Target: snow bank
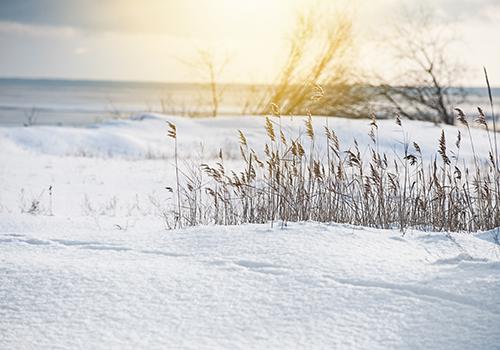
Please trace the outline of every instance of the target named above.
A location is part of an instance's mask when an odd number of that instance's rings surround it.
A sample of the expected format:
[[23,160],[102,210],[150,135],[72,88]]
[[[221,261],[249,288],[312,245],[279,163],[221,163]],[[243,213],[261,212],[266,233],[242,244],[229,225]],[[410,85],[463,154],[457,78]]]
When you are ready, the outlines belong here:
[[[126,120],[114,120],[81,128],[52,126],[18,127],[0,128],[0,144],[6,149],[11,150],[16,147],[22,150],[44,154],[62,156],[107,157],[117,157],[139,159],[171,158],[173,154],[171,141],[166,136],[166,120],[171,121],[177,125],[181,157],[186,158],[192,157],[194,152],[203,153],[205,157],[214,157],[221,148],[229,158],[239,157],[237,129],[243,131],[256,151],[261,150],[266,140],[263,117],[227,117],[190,119],[153,114],[151,115],[138,115]],[[403,129],[397,126],[393,120],[380,120],[379,125],[379,149],[391,156],[396,152],[401,154],[404,140],[415,141],[420,144],[425,157],[435,157],[441,128],[445,130],[450,150],[453,149],[458,130],[466,132],[464,128],[449,126],[437,126],[429,122],[403,121]],[[324,125],[328,124],[337,134],[341,142],[341,149],[347,149],[353,145],[353,140],[357,139],[364,154],[369,156],[368,150],[370,125],[368,120],[357,120],[341,118],[314,118],[315,134],[322,136],[315,146],[320,152],[323,146]],[[283,117],[280,121],[275,118],[276,129],[280,125],[288,136],[295,137],[305,134],[304,117]],[[489,147],[486,133],[480,129],[472,130],[477,153],[487,158]],[[466,158],[472,156],[468,137],[463,134],[461,156]]]
[[291,225],[283,230],[265,225],[234,227],[204,227],[173,232],[157,231],[146,220],[125,231],[116,229],[112,220],[102,221],[100,232],[86,219],[69,221],[50,217],[30,216],[19,221],[3,216],[0,221],[0,248],[2,263],[0,278],[0,349],[54,348],[131,349],[143,348],[152,349],[332,349],[497,349],[500,342],[498,327],[500,323],[500,263],[498,246],[472,235],[455,235],[451,238],[441,234],[408,233],[404,238],[398,232],[374,230],[345,226],[308,223]]

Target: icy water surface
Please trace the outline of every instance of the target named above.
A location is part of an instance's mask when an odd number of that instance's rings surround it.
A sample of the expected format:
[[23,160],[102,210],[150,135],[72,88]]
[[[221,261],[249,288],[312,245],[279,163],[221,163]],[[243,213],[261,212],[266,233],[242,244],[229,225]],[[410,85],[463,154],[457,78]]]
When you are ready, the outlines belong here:
[[[196,84],[189,84],[133,82],[93,81],[34,79],[0,79],[0,125],[22,125],[28,123],[30,118],[36,124],[86,125],[112,118],[127,117],[134,113],[153,112],[169,114],[195,116],[210,114],[210,92],[207,86]],[[267,87],[232,84],[219,86],[224,92],[219,114],[237,115],[252,112],[251,101]],[[486,88],[468,88],[469,97],[466,103],[459,106],[470,114],[475,112],[477,106],[481,106],[489,112],[489,105]],[[500,111],[500,88],[495,88],[493,92],[498,111]]]

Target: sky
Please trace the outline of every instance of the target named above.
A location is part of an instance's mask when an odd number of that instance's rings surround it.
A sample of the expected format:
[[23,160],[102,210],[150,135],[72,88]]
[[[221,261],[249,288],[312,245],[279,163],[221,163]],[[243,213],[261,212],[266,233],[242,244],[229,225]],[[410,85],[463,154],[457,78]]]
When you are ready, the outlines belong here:
[[[382,45],[393,24],[399,22],[402,8],[411,9],[423,1],[416,0],[150,0],[0,0],[0,77],[17,77],[184,82],[203,81],[203,76],[186,62],[194,59],[198,49],[210,50],[217,62],[228,61],[220,80],[228,82],[264,83],[272,81],[284,59],[289,37],[298,13],[315,2],[346,9],[353,14],[360,68],[389,76],[393,65]],[[500,0],[435,0],[429,2],[433,12],[448,26],[452,27],[459,40],[450,52],[451,56],[463,62],[468,68],[468,73],[463,77],[467,85],[483,85],[482,66],[487,66],[493,85],[500,85],[500,45],[496,45],[500,31]]]

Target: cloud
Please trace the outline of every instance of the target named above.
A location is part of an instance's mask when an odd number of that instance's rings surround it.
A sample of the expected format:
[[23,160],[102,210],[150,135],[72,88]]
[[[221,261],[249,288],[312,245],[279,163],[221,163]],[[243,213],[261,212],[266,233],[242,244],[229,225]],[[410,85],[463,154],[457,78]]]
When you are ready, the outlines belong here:
[[[11,22],[15,22],[28,25],[62,27],[71,27],[89,31],[100,31],[125,30],[128,28],[124,24],[122,19],[130,20],[131,15],[128,14],[130,6],[135,1],[125,0],[121,1],[117,0],[108,0],[104,1],[94,0],[71,0],[67,1],[55,0],[26,0],[20,1],[0,0],[0,20]],[[135,2],[136,11],[137,17],[144,13],[144,9],[157,1],[145,0],[144,5],[139,2]],[[134,28],[134,23],[127,23]],[[169,2],[173,0],[168,0],[164,2]]]
[[[74,28],[78,30],[90,32],[109,32],[163,34],[185,37],[202,36],[212,33],[216,36],[231,36],[234,31],[229,28],[221,28],[221,12],[229,12],[223,13],[224,23],[244,23],[251,30],[256,31],[264,29],[270,34],[274,32],[277,24],[286,12],[290,12],[294,3],[305,3],[310,5],[313,1],[285,0],[144,0],[25,0],[20,1],[0,0],[0,21],[17,23],[34,26]],[[374,14],[371,19],[379,18],[382,23],[384,18],[389,16],[396,10],[406,6],[418,6],[423,2],[434,8],[449,21],[466,21],[477,19],[491,22],[500,19],[500,5],[498,0],[373,0],[369,2],[365,0],[357,0],[358,7]],[[329,4],[333,0],[318,0]],[[252,12],[252,7],[261,11]]]
[[28,0],[20,1],[0,0],[0,20],[25,24],[36,25],[67,26],[68,24],[65,18],[71,19],[66,16],[71,14],[69,6],[70,3],[77,4],[81,2],[77,1],[74,2],[70,1],[44,0]]
[[46,37],[69,38],[74,37],[77,31],[73,28],[69,27],[59,27],[43,25],[33,25],[7,21],[0,21],[0,34],[15,35],[27,36],[36,37]]
[[174,34],[185,35],[189,33],[194,21],[210,15],[208,10],[214,7],[213,4],[224,0],[104,0],[24,0],[20,1],[0,0],[0,21],[13,22],[29,25],[61,27],[72,27],[83,31],[98,32],[126,32],[156,34]]
[[493,21],[500,19],[500,4],[498,0],[473,0],[475,1],[467,0],[440,0],[435,3],[448,16],[458,21],[480,20]]

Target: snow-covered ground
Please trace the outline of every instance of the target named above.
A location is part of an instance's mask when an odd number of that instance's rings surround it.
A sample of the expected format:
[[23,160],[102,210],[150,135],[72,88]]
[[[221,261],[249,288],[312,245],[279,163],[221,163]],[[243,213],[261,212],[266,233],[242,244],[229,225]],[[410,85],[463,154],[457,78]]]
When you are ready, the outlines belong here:
[[[495,242],[496,232],[458,234],[386,231],[330,224],[298,223],[283,229],[264,224],[233,227],[202,227],[166,232],[161,214],[173,201],[165,186],[173,186],[172,141],[166,137],[165,118],[177,124],[181,159],[189,164],[212,163],[221,148],[228,164],[238,167],[238,129],[243,130],[253,147],[261,150],[265,137],[263,118],[180,119],[152,115],[131,120],[114,121],[85,128],[54,127],[0,128],[0,345],[0,349],[99,348],[262,349],[294,348],[385,349],[499,349],[500,337],[500,248]],[[368,142],[369,120],[329,119],[328,124],[337,132],[345,150],[355,136],[364,152]],[[426,158],[433,157],[441,129],[429,123],[403,121],[406,134],[420,145]],[[379,121],[380,147],[389,154],[402,147],[403,133],[393,121]],[[305,128],[302,118],[283,118],[281,126],[293,136]],[[487,154],[488,142],[483,131],[473,130],[477,153]],[[458,130],[454,127],[445,127],[450,150]],[[471,157],[468,141],[464,136],[461,156]],[[317,133],[322,133],[323,117],[314,121]]]

